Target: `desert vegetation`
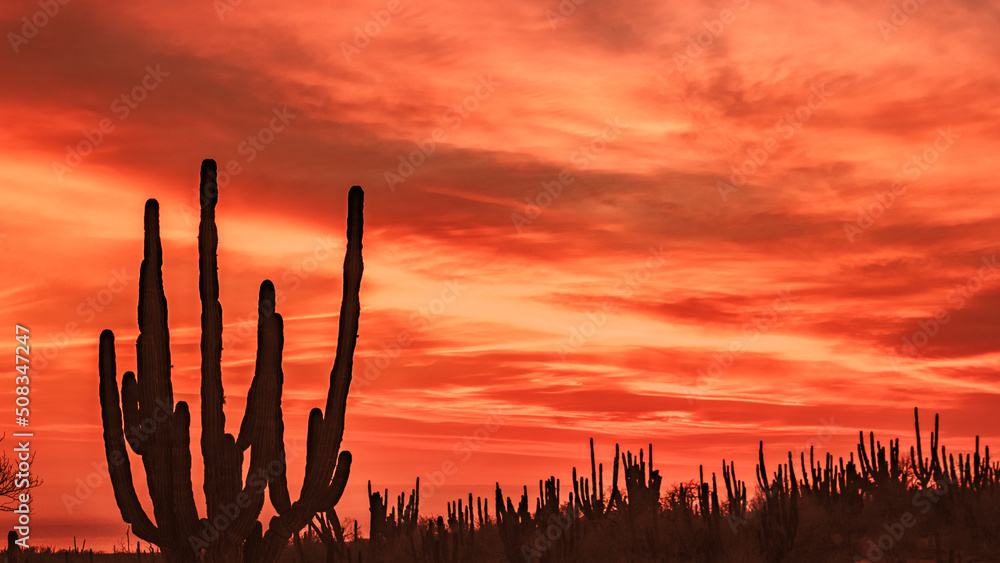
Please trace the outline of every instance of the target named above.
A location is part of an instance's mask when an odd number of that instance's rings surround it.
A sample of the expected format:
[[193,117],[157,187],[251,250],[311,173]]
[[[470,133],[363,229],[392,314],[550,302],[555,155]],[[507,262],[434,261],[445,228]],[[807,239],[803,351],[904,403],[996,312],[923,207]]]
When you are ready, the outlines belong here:
[[[201,169],[201,222],[199,228],[201,319],[201,448],[205,463],[206,518],[199,517],[192,488],[188,405],[173,401],[167,316],[156,200],[146,202],[144,256],[140,272],[138,368],[123,375],[119,392],[113,333],[104,330],[100,339],[100,395],[106,453],[116,500],[124,521],[148,547],[96,556],[138,561],[225,562],[313,561],[449,563],[491,561],[512,563],[638,561],[781,563],[799,561],[929,561],[955,563],[999,560],[993,552],[1000,543],[1000,464],[991,461],[989,448],[955,456],[941,445],[937,415],[926,455],[915,408],[915,442],[906,453],[896,438],[885,443],[861,432],[857,448],[846,459],[828,454],[817,460],[814,452],[790,452],[779,464],[765,459],[762,441],[752,481],[740,480],[734,463],[722,460],[719,473],[702,465],[698,480],[665,487],[650,446],[635,453],[617,448],[607,468],[596,460],[591,439],[589,478],[574,468],[569,486],[551,476],[510,496],[497,484],[494,496],[455,499],[445,515],[420,517],[419,483],[390,502],[389,491],[368,485],[369,507],[368,538],[360,535],[357,521],[341,521],[335,509],[349,477],[351,454],[340,449],[360,311],[361,253],[363,193],[357,185],[349,192],[347,246],[337,348],[324,410],[315,407],[309,416],[305,478],[298,501],[291,501],[286,474],[281,405],[283,329],[271,281],[260,284],[257,361],[239,434],[226,433],[221,369],[222,313],[219,298],[215,209],[218,199],[215,162],[207,159]],[[12,544],[6,552],[7,561],[94,560],[93,551],[20,551]],[[132,477],[127,447],[142,459],[154,518],[143,511]],[[277,514],[265,526],[258,520],[266,493]],[[244,480],[240,469],[249,450],[249,470]]]
[[[295,534],[276,560],[289,563],[376,562],[450,563],[469,562],[515,563],[636,561],[768,563],[858,561],[964,563],[1000,561],[1000,464],[991,460],[988,446],[966,454],[950,452],[941,444],[938,416],[928,443],[921,439],[919,412],[914,410],[915,440],[907,452],[896,438],[884,444],[871,433],[860,432],[856,451],[836,459],[830,453],[817,460],[813,452],[792,452],[771,470],[760,446],[753,482],[738,479],[736,464],[722,460],[718,473],[702,470],[697,480],[665,486],[653,464],[652,447],[636,455],[618,450],[609,465],[610,485],[606,487],[604,464],[596,462],[592,440],[590,477],[580,476],[573,467],[573,482],[565,487],[553,476],[538,482],[537,494],[525,486],[512,498],[497,487],[493,498],[467,496],[449,503],[447,515],[419,516],[419,478],[412,489],[390,501],[389,492],[369,489],[368,535],[359,532],[357,520],[339,520],[334,509],[316,513],[303,532]],[[105,554],[74,550],[7,550],[7,561],[84,561],[160,562],[168,559],[148,545],[132,545],[119,553]]]
[[[490,512],[490,499],[469,497],[450,504],[447,517],[419,518],[419,481],[405,504],[403,494],[388,515],[380,492],[371,493],[371,538],[348,541],[341,532],[327,537],[313,529],[307,540],[326,538],[319,542],[303,542],[298,554],[301,561],[528,562],[652,561],[777,563],[807,561],[968,562],[1000,561],[1000,463],[991,462],[988,446],[981,451],[977,436],[975,453],[954,455],[941,444],[937,415],[926,452],[921,439],[919,413],[914,409],[916,443],[905,453],[898,439],[884,443],[861,431],[857,448],[848,457],[815,459],[814,451],[792,453],[778,465],[768,465],[761,446],[751,495],[746,482],[737,477],[735,464],[722,461],[719,472],[707,476],[703,466],[698,481],[674,484],[664,491],[659,473],[654,467],[652,447],[636,456],[618,449],[610,464],[611,486],[605,489],[603,464],[597,466],[591,441],[590,477],[580,477],[573,468],[573,482],[564,498],[560,481],[553,477],[539,481],[537,496],[524,487],[517,498],[506,497],[498,485]],[[334,549],[316,550],[320,543]]]

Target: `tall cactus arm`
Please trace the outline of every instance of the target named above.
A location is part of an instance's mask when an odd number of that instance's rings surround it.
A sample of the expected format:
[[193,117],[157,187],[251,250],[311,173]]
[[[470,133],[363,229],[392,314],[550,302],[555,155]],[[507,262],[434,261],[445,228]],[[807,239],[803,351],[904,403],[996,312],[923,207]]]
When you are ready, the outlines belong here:
[[136,536],[151,543],[159,544],[162,538],[158,530],[143,510],[134,487],[122,423],[123,421],[116,378],[116,364],[114,346],[114,334],[109,330],[104,330],[100,336],[99,356],[100,394],[103,428],[103,435],[110,476],[116,500],[124,522],[131,524]]
[[173,401],[170,373],[169,335],[167,321],[167,307],[162,278],[162,249],[159,236],[158,203],[152,199],[147,201],[145,208],[144,258],[140,267],[138,318],[140,332],[137,341],[137,382],[139,415],[142,419],[159,421],[154,428],[144,429],[144,434],[148,436],[147,452],[142,458],[156,523],[166,539],[175,537],[175,509],[173,505],[173,470],[171,460]]
[[[265,280],[260,287],[258,303],[258,348],[254,375],[248,395],[247,404],[239,435],[235,442],[238,452],[250,446],[250,462],[245,485],[240,496],[248,506],[235,519],[224,542],[223,549],[234,547],[244,540],[251,531],[263,506],[265,486],[272,486],[277,471],[284,472],[284,466],[278,467],[278,443],[281,439],[281,415],[280,404],[282,377],[280,364],[283,341],[281,316],[275,313],[275,290],[271,281]],[[288,507],[276,507],[279,513]]]
[[[201,443],[205,475],[204,484],[208,521],[213,523],[244,489],[241,473],[243,464],[243,450],[238,447],[233,436],[225,432],[224,393],[221,377],[222,325],[222,310],[219,298],[218,263],[217,259],[218,235],[215,219],[215,210],[218,200],[217,166],[214,160],[206,159],[201,164],[199,185],[200,213],[198,242],[199,260],[199,293],[202,307],[201,322],[201,407],[202,430]],[[244,540],[250,529],[249,515],[257,506],[258,502],[251,502],[235,525],[228,525],[209,549],[211,556],[225,552]]]
[[[595,501],[599,498],[598,491],[598,478],[595,464],[594,443],[592,436],[590,440],[591,468],[592,474],[592,485],[591,498]],[[601,491],[601,495],[603,495],[603,491]]]
[[258,349],[254,377],[248,394],[247,405],[237,443],[243,450],[252,444],[254,448],[251,453],[251,471],[265,472],[272,504],[279,514],[289,509],[291,504],[288,493],[283,438],[283,425],[281,403],[283,376],[281,365],[283,342],[283,324],[281,316],[275,312],[276,294],[273,283],[266,279],[260,286],[258,305]]
[[348,210],[347,249],[344,265],[343,291],[341,311],[339,322],[338,345],[333,369],[331,373],[331,385],[325,412],[339,412],[338,425],[343,426],[344,412],[341,406],[345,403],[352,374],[353,356],[357,341],[360,310],[359,292],[363,271],[362,246],[364,193],[361,186],[353,186],[348,193]]
[[353,186],[348,194],[347,247],[344,264],[343,293],[339,319],[338,342],[334,364],[331,374],[326,407],[324,411],[319,441],[321,445],[315,450],[312,468],[308,463],[300,499],[313,498],[322,493],[329,485],[344,431],[347,395],[352,376],[353,355],[357,340],[360,311],[359,291],[363,269],[362,251],[364,194],[360,186]]
[[364,194],[360,186],[353,186],[348,194],[347,247],[344,265],[343,293],[339,321],[338,344],[325,411],[319,414],[316,409],[310,412],[305,477],[299,499],[287,510],[272,518],[263,539],[260,559],[265,561],[277,556],[293,533],[306,525],[317,511],[329,509],[329,501],[340,498],[350,469],[351,456],[346,451],[338,454],[343,437],[347,398],[352,375],[353,355],[357,341],[360,312],[360,286],[363,269],[362,251]]
[[220,512],[221,507],[238,492],[242,459],[238,468],[233,468],[229,461],[234,455],[225,436],[224,394],[221,377],[222,327],[222,312],[219,296],[218,265],[217,260],[218,236],[215,220],[215,208],[218,201],[217,168],[215,160],[207,159],[202,162],[200,172],[200,217],[198,241],[199,263],[199,291],[202,309],[201,318],[201,418],[202,424],[201,447],[204,460],[204,488],[209,521],[213,520]]
[[[162,248],[159,234],[158,201],[151,199],[146,202],[144,214],[144,257],[140,267],[138,321],[140,333],[136,345],[139,371],[137,375],[139,406],[139,416],[144,420],[157,417],[162,409],[169,407],[172,415],[173,403],[170,369],[169,332],[167,326],[167,303],[163,287],[162,268]],[[153,431],[151,435],[159,437],[166,434]],[[165,428],[162,424],[156,428]]]
[[[914,457],[915,466],[920,475],[923,476],[927,474],[927,468],[925,467],[920,436],[919,419],[918,408],[915,406],[914,410],[916,441],[916,452],[913,456],[913,450],[911,445],[911,456]],[[926,479],[922,479],[922,483],[926,483]]]
[[358,336],[360,309],[360,287],[363,271],[362,247],[364,194],[361,186],[353,186],[348,193],[348,210],[347,249],[344,263],[343,292],[339,321],[338,342],[334,364],[331,374],[327,402],[324,412],[324,421],[327,427],[326,436],[332,453],[338,452],[343,436],[348,392],[352,376],[353,358]]

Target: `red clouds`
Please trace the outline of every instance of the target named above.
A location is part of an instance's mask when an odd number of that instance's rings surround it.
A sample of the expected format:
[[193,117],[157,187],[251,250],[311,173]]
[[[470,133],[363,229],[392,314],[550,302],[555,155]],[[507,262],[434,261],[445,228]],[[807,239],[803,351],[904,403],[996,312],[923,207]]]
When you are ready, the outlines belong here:
[[[0,9],[4,31],[25,37],[3,53],[5,122],[0,137],[3,322],[28,324],[36,336],[37,470],[47,483],[37,503],[38,543],[65,546],[75,534],[104,549],[125,538],[102,467],[96,384],[97,335],[105,327],[117,332],[121,367],[130,365],[143,201],[159,199],[177,396],[196,400],[198,311],[195,262],[197,162],[214,157],[228,174],[219,203],[221,298],[228,337],[223,368],[230,418],[239,415],[251,374],[256,286],[266,277],[275,282],[286,324],[286,427],[289,444],[304,437],[307,410],[318,403],[332,361],[347,187],[360,183],[367,192],[363,308],[345,445],[356,461],[342,516],[363,517],[365,480],[399,491],[452,461],[458,469],[424,504],[428,512],[443,513],[445,501],[496,482],[517,486],[583,464],[590,435],[607,458],[616,439],[632,450],[653,441],[669,481],[685,480],[729,456],[749,472],[758,438],[777,453],[817,443],[846,455],[859,428],[909,438],[909,408],[935,409],[959,448],[975,433],[998,438],[981,416],[996,407],[998,354],[991,335],[1000,302],[992,265],[998,238],[995,186],[996,80],[996,4],[925,4],[902,21],[892,3],[721,2],[674,5],[653,2],[457,4],[372,1],[352,4],[284,3],[62,4],[29,39],[22,28],[41,9],[36,2],[13,2]],[[499,426],[471,449],[459,446],[487,424]],[[773,305],[782,290],[797,297],[786,310]],[[649,268],[650,248],[662,249],[663,263]]]

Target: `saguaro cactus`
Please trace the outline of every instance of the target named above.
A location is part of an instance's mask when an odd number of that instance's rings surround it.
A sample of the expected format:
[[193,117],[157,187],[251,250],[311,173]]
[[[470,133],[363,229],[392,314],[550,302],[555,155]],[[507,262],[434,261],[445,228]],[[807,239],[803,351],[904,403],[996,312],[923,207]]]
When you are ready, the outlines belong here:
[[[221,379],[222,313],[219,297],[215,211],[218,196],[216,162],[206,159],[201,166],[201,217],[199,237],[201,316],[201,413],[207,518],[198,517],[192,487],[188,405],[183,401],[174,404],[170,375],[171,365],[166,301],[162,278],[162,257],[156,199],[147,201],[145,209],[144,259],[141,266],[138,316],[140,332],[137,342],[137,373],[124,373],[119,401],[113,332],[106,330],[101,333],[99,362],[101,403],[105,446],[115,497],[123,518],[140,538],[159,546],[168,561],[199,561],[203,549],[207,561],[275,561],[291,536],[306,526],[315,513],[330,511],[340,499],[350,470],[351,454],[340,450],[359,319],[359,293],[362,271],[363,191],[356,185],[349,192],[347,243],[337,349],[324,411],[315,407],[309,415],[305,478],[299,500],[292,504],[287,486],[281,405],[283,328],[281,316],[275,312],[275,288],[267,279],[260,286],[257,360],[245,413],[237,438],[225,431],[224,397]],[[142,459],[153,510],[153,520],[143,510],[133,483],[126,444]],[[263,505],[265,488],[278,515],[271,519],[266,531],[257,520]],[[244,454],[249,448],[251,461],[245,481],[241,476]]]

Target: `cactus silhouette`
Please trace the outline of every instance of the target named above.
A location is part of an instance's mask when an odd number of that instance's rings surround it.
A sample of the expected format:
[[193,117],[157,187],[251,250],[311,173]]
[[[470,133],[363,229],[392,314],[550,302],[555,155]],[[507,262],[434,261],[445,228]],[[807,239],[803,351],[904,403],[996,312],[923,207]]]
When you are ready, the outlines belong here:
[[19,553],[19,547],[16,542],[18,538],[18,533],[12,530],[8,532],[8,545],[6,553],[6,559],[8,563],[15,563],[20,560]]
[[[359,294],[362,272],[363,190],[352,186],[348,198],[348,238],[337,348],[324,410],[313,408],[309,415],[305,476],[299,499],[293,503],[288,492],[281,411],[283,326],[281,316],[275,312],[275,287],[267,279],[260,285],[256,367],[238,437],[225,432],[224,396],[221,378],[222,311],[219,299],[215,210],[218,199],[216,162],[207,159],[201,165],[199,247],[201,315],[201,438],[207,518],[198,518],[191,481],[190,415],[187,403],[173,401],[166,299],[164,294],[157,200],[149,199],[145,207],[144,259],[141,264],[138,313],[137,371],[124,373],[119,399],[113,332],[102,331],[99,350],[100,394],[106,454],[115,497],[122,516],[139,538],[159,546],[168,562],[200,561],[203,549],[206,561],[274,562],[291,537],[308,525],[314,514],[332,510],[341,497],[349,474],[352,454],[340,450],[360,312]],[[152,520],[142,508],[133,482],[126,444],[142,459],[153,510]],[[258,520],[264,501],[265,488],[277,513],[264,528]],[[244,453],[249,449],[250,464],[245,481],[242,475]]]

